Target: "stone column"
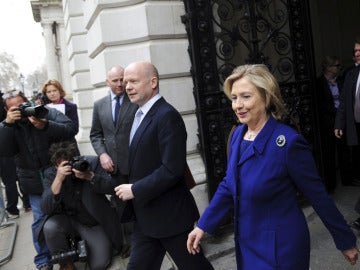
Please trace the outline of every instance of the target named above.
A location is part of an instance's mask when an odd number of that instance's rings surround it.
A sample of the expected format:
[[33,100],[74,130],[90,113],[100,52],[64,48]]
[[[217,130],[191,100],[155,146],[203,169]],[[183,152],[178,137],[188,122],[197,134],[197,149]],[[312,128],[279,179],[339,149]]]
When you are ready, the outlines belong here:
[[59,80],[59,76],[57,68],[57,60],[56,51],[53,33],[52,28],[52,24],[54,23],[50,22],[52,23],[42,23],[43,30],[45,42],[46,54],[46,60],[47,74],[49,79],[55,79]]
[[64,88],[65,90],[66,88],[67,95],[71,96],[70,100],[71,98],[72,100],[72,89],[70,84],[71,80],[69,69],[69,62],[67,50],[66,37],[64,26],[64,22],[57,22],[57,29],[58,45],[57,43],[58,49],[58,58],[60,62],[61,77],[61,81]]

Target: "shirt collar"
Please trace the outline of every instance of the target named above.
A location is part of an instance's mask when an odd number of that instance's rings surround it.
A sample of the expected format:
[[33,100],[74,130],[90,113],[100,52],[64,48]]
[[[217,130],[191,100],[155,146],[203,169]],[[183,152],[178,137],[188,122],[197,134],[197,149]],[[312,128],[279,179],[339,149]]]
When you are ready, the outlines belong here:
[[156,102],[157,101],[162,97],[162,96],[158,93],[149,100],[141,107],[139,108],[143,113],[144,116],[151,108]]
[[[110,90],[111,101],[114,102],[116,98],[116,95],[111,91]],[[123,92],[120,96],[120,99],[119,100],[121,105],[124,95],[124,94]]]

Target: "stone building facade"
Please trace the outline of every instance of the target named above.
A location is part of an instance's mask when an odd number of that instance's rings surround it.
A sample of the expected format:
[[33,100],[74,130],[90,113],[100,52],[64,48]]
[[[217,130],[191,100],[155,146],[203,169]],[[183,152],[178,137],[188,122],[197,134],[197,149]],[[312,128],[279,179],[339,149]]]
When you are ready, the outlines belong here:
[[183,1],[179,0],[165,1],[123,0],[32,0],[31,4],[35,21],[41,23],[46,47],[46,64],[49,78],[59,79],[63,84],[66,90],[78,106],[80,129],[77,139],[82,154],[94,154],[93,150],[89,140],[89,133],[91,125],[93,102],[109,93],[105,83],[107,70],[114,65],[120,65],[124,67],[134,61],[146,60],[152,62],[158,69],[160,77],[160,92],[166,100],[179,110],[185,122],[188,134],[187,149],[189,165],[197,183],[193,191],[201,212],[208,203],[208,197],[204,165],[198,150],[197,123],[193,93],[193,85],[190,71],[191,65],[188,50],[188,41],[185,27],[181,20],[181,16],[185,13]]

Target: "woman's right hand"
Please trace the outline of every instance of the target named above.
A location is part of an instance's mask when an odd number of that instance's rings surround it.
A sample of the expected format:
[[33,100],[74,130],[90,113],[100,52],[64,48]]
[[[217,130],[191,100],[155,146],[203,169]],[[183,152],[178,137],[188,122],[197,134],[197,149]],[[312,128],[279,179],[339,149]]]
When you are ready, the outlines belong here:
[[347,260],[349,261],[351,265],[355,265],[358,258],[359,250],[358,251],[357,247],[355,247],[350,249],[344,250],[342,252],[343,254],[346,259]]
[[203,230],[197,227],[195,227],[194,230],[189,233],[187,243],[187,249],[189,253],[195,255],[195,254],[200,252],[200,241],[204,235],[205,233]]

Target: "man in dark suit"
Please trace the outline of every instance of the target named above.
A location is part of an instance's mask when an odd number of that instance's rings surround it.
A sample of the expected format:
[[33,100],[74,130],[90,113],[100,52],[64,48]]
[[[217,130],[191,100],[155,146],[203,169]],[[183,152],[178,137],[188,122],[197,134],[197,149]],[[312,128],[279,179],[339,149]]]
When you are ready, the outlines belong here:
[[339,97],[342,90],[342,85],[343,83],[339,74],[341,67],[338,57],[334,56],[325,56],[321,62],[322,74],[317,79],[316,91],[317,99],[317,106],[319,118],[319,128],[321,139],[321,148],[323,164],[323,168],[322,177],[327,190],[329,193],[333,193],[337,185],[337,161],[340,174],[341,181],[343,185],[352,185],[352,178],[349,172],[349,163],[350,161],[348,148],[344,138],[338,140],[334,135],[334,125],[336,113],[339,106]]
[[[90,139],[93,147],[100,160],[101,165],[104,170],[111,174],[113,178],[117,180],[118,184],[128,183],[128,149],[129,135],[134,115],[137,109],[137,105],[131,103],[125,92],[125,86],[123,80],[124,69],[118,65],[110,69],[107,74],[106,84],[111,89],[110,94],[95,102],[93,110],[93,114],[92,125],[90,133]],[[124,245],[123,256],[127,257],[128,253],[126,236],[129,236],[132,229],[132,224],[124,224],[122,228],[124,235]],[[119,215],[121,216],[125,204],[114,195],[114,199]]]
[[167,250],[179,269],[214,269],[202,253],[192,257],[186,250],[187,235],[193,228],[194,224],[199,217],[199,213],[194,199],[186,185],[184,178],[184,173],[186,166],[186,141],[187,137],[185,125],[179,112],[167,102],[159,93],[159,76],[156,68],[150,62],[135,62],[126,67],[124,74],[124,79],[126,83],[126,90],[131,102],[139,105],[130,135],[129,164],[129,184],[122,184],[115,188],[116,194],[121,199],[128,202],[126,211],[132,206],[135,219],[131,245],[131,254],[127,270],[159,270]]
[[[335,135],[338,139],[345,135],[347,144],[351,147],[351,154],[352,160],[351,165],[353,172],[353,178],[352,183],[357,186],[360,181],[360,166],[359,168],[360,160],[360,79],[359,72],[360,70],[359,65],[347,72],[344,83],[343,90],[340,96],[340,103],[336,114],[335,123]],[[354,43],[354,60],[360,65],[360,38],[357,38]],[[360,230],[360,217],[350,224],[356,229]],[[355,208],[360,215],[360,197]]]

